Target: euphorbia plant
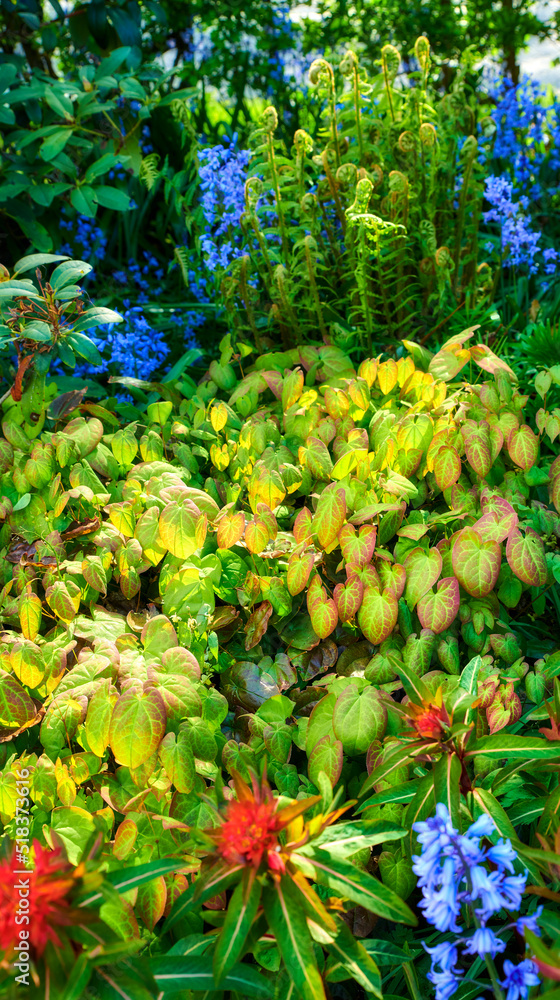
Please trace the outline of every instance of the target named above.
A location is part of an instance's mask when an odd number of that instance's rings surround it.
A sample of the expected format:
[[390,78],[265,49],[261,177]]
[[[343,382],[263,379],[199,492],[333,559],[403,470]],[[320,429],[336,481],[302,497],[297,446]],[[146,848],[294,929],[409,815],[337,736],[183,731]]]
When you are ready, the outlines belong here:
[[217,826],[199,833],[204,854],[199,875],[189,889],[175,903],[163,931],[172,928],[182,916],[227,889],[234,887],[223,924],[218,932],[213,955],[214,976],[218,986],[244,954],[251,951],[264,935],[273,935],[298,996],[324,1000],[325,989],[313,942],[321,944],[363,988],[381,997],[381,980],[377,966],[341,918],[341,898],[322,900],[309,879],[387,919],[414,926],[417,918],[399,896],[348,860],[361,849],[404,836],[405,831],[394,824],[349,821],[332,825],[354,802],[304,821],[304,814],[322,801],[319,794],[299,801],[275,799],[265,777],[252,776],[252,790],[236,772],[233,778],[237,799],[223,799],[217,812]]

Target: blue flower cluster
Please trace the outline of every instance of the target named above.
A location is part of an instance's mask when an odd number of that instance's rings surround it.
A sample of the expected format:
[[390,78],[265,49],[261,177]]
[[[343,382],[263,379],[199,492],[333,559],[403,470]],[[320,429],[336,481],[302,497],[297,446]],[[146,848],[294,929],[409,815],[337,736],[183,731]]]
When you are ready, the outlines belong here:
[[[504,266],[517,266],[526,265],[531,273],[537,273],[539,266],[536,257],[540,249],[539,242],[542,234],[532,229],[530,220],[524,213],[529,205],[529,198],[523,195],[515,202],[513,184],[506,176],[488,176],[485,183],[485,197],[492,207],[482,215],[485,223],[497,223],[501,230],[501,246]],[[543,250],[545,273],[550,274],[555,271],[558,254],[553,248]],[[489,251],[494,250],[493,243],[488,243],[485,248]]]
[[[144,251],[143,256],[145,263],[141,265],[133,258],[129,259],[126,271],[122,270],[113,272],[113,277],[119,284],[138,289],[136,304],[145,304],[150,300],[150,296],[160,296],[164,290],[161,283],[164,277],[164,269],[156,258],[148,252]],[[157,284],[152,283],[154,279]],[[152,282],[147,279],[151,278]]]
[[118,366],[119,375],[149,380],[155,371],[162,367],[169,350],[162,333],[151,327],[140,307],[124,303],[130,307],[123,312],[123,322],[103,325],[87,334],[103,356],[103,364],[99,367],[88,364],[77,367],[76,374],[81,377],[108,372],[114,364]]
[[[102,261],[105,256],[107,244],[107,237],[101,228],[96,224],[95,220],[83,215],[78,215],[75,221],[62,218],[59,224],[60,229],[69,233],[69,242],[64,243],[58,250],[58,254],[65,254],[71,257],[75,256],[85,260],[90,263]],[[93,271],[88,274],[89,283],[96,279]]]
[[490,144],[481,139],[481,158],[484,163],[491,159],[501,161],[508,166],[516,187],[536,199],[541,197],[542,193],[539,177],[539,172],[546,159],[548,168],[554,171],[560,167],[560,104],[556,98],[550,99],[545,90],[536,80],[526,77],[515,87],[508,78],[501,76],[486,78],[486,88],[491,98],[497,103],[490,113],[496,127]]
[[[510,842],[501,838],[495,846],[481,847],[481,839],[489,837],[496,831],[494,821],[487,815],[480,816],[462,836],[454,829],[446,805],[438,803],[435,817],[413,824],[422,848],[422,855],[413,857],[413,868],[424,897],[420,905],[428,922],[442,932],[451,932],[457,936],[454,941],[441,943],[432,948],[424,946],[431,957],[431,969],[427,977],[436,987],[436,1000],[449,1000],[460,984],[463,971],[458,965],[460,945],[463,956],[494,957],[505,949],[505,943],[488,925],[489,920],[503,910],[514,912],[519,910],[528,874],[514,875],[514,862],[517,856]],[[528,959],[516,966],[505,960],[501,985],[507,992],[507,1000],[526,1000],[529,987],[539,982],[536,964]],[[533,916],[519,917],[511,926],[522,934],[526,927],[538,933],[537,919],[543,908],[539,907]],[[468,937],[459,922],[464,905],[469,905],[474,915],[476,928]]]
[[239,221],[244,208],[244,188],[250,155],[248,151],[237,150],[237,133],[230,140],[224,140],[227,144],[219,145],[201,150],[199,154],[199,175],[201,187],[201,203],[208,228],[201,238],[201,245],[209,271],[227,267],[240,254],[239,239]]

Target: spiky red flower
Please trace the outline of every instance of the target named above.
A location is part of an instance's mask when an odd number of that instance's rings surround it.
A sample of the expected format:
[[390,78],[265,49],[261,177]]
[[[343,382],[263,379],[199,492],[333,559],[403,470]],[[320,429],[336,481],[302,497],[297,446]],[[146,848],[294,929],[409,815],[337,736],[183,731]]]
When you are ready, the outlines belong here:
[[[43,848],[39,841],[33,841],[32,853],[33,867],[24,874],[13,874],[22,871],[23,865],[16,859],[15,846],[10,858],[0,862],[0,948],[6,959],[12,956],[15,946],[20,940],[20,930],[29,931],[30,950],[34,957],[41,957],[49,941],[58,947],[62,944],[59,934],[60,927],[71,925],[75,920],[68,896],[75,885],[77,872],[62,855],[61,849],[53,851]],[[22,916],[28,916],[29,922],[23,921]]]
[[442,700],[441,688],[436,694],[434,702],[425,702],[420,705],[410,702],[405,709],[410,718],[411,723],[419,736],[432,740],[440,740],[445,734],[450,725],[450,719]]
[[265,854],[276,853],[279,847],[277,835],[282,824],[275,810],[275,801],[231,801],[226,808],[224,821],[220,829],[220,838],[216,845],[219,853],[228,863],[249,865],[259,867]]
[[253,777],[253,790],[235,773],[234,782],[238,800],[229,800],[220,815],[222,821],[217,828],[203,831],[205,838],[213,842],[214,848],[213,854],[229,865],[240,865],[257,869],[264,863],[271,872],[284,874],[286,870],[286,860],[292,845],[281,846],[277,834],[311,806],[320,800],[320,796],[314,796],[281,809],[278,800],[274,798],[270,786],[264,777],[259,781]]

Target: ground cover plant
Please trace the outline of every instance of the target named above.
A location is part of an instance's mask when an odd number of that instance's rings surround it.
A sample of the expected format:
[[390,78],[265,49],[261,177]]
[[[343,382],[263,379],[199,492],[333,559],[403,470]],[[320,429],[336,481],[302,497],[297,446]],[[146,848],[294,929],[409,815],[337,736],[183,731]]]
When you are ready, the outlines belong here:
[[[451,77],[422,35],[406,58],[385,44],[374,77],[352,50],[310,58],[309,82],[297,95],[297,130],[272,92],[237,113],[249,128],[209,142],[199,135],[196,97],[181,88],[181,70],[164,71],[147,44],[154,5],[93,4],[52,29],[68,41],[45,56],[43,7],[1,15],[38,50],[27,75],[15,50],[3,64],[7,155],[0,187],[12,248],[0,271],[0,558],[0,996],[66,1000],[164,997],[282,1000],[436,999],[555,1000],[560,972],[559,874],[560,606],[560,417],[556,263],[557,101],[534,86],[481,79],[470,53]],[[160,120],[174,129],[168,159],[154,150]]]

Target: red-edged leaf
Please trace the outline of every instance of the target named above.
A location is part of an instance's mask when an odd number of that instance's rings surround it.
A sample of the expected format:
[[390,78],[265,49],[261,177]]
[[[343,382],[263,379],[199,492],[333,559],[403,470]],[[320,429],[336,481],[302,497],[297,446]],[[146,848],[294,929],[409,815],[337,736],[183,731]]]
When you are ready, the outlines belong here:
[[478,532],[471,528],[464,528],[457,535],[453,546],[452,557],[453,570],[459,582],[472,597],[481,597],[490,593],[494,587],[498,578],[501,562],[501,547],[499,543],[492,541],[483,542]]
[[307,508],[303,507],[296,516],[293,526],[293,532],[295,540],[298,545],[311,541],[311,525],[313,518],[311,511]]
[[461,434],[464,441],[467,458],[474,472],[482,478],[486,476],[492,467],[492,449],[489,432],[489,425],[485,420],[477,423],[473,420],[468,419],[461,425]]
[[422,547],[416,547],[408,555],[405,561],[406,577],[405,599],[411,608],[415,606],[422,597],[429,591],[439,578],[442,568],[442,557],[439,551],[433,548],[426,552]]
[[272,604],[268,601],[265,601],[255,609],[251,615],[244,629],[246,633],[245,648],[247,650],[251,649],[258,644],[267,630],[268,626],[268,622],[273,612]]
[[502,542],[516,526],[518,522],[518,516],[512,506],[503,498],[493,498],[493,502],[483,505],[483,514],[472,527],[477,531],[483,541],[489,541]]
[[320,496],[312,525],[312,531],[316,534],[320,545],[324,548],[329,548],[336,539],[342,527],[346,514],[346,504],[345,493],[343,489],[331,490],[326,489]]
[[537,462],[538,452],[538,439],[534,433],[528,425],[524,424],[510,434],[507,443],[508,452],[513,462],[525,471],[532,467]]
[[433,465],[433,470],[438,487],[443,490],[454,484],[459,479],[462,468],[460,456],[456,449],[449,444],[440,448],[435,457]]
[[373,587],[366,587],[361,607],[358,613],[358,622],[361,629],[366,638],[375,645],[379,645],[390,636],[395,626],[398,615],[398,603],[393,592],[389,590],[380,591]]
[[362,566],[370,562],[373,556],[376,542],[377,528],[371,525],[363,525],[357,533],[355,526],[347,523],[342,528],[339,534],[339,542],[345,562],[358,566]]
[[333,599],[328,599],[324,601],[316,601],[310,609],[311,624],[316,634],[319,638],[323,639],[330,635],[334,630],[338,622],[338,613],[336,604]]
[[219,548],[224,549],[228,549],[235,545],[242,538],[245,527],[245,517],[242,511],[226,513],[220,521],[217,532],[217,543]]
[[387,590],[391,590],[398,602],[404,591],[406,583],[406,571],[405,567],[398,563],[393,564],[379,560],[378,563],[378,570],[381,586],[379,589]]
[[416,610],[423,628],[427,628],[438,634],[449,628],[459,612],[460,597],[458,580],[454,577],[448,577],[439,581],[436,594],[430,592],[424,595],[418,603]]
[[510,567],[517,577],[525,583],[534,586],[543,586],[547,580],[547,568],[544,545],[538,533],[530,528],[525,528],[525,535],[517,527],[510,533],[506,546],[506,557]]
[[333,595],[337,607],[339,619],[344,622],[353,619],[357,613],[361,605],[364,589],[363,583],[356,574],[350,576],[346,584],[339,584],[335,587]]
[[270,534],[267,526],[262,519],[256,518],[248,522],[245,530],[245,542],[250,553],[258,554],[265,549],[270,539]]
[[296,549],[291,555],[288,563],[287,578],[287,586],[291,595],[294,596],[304,590],[307,585],[314,563],[314,556],[313,552],[302,553]]

